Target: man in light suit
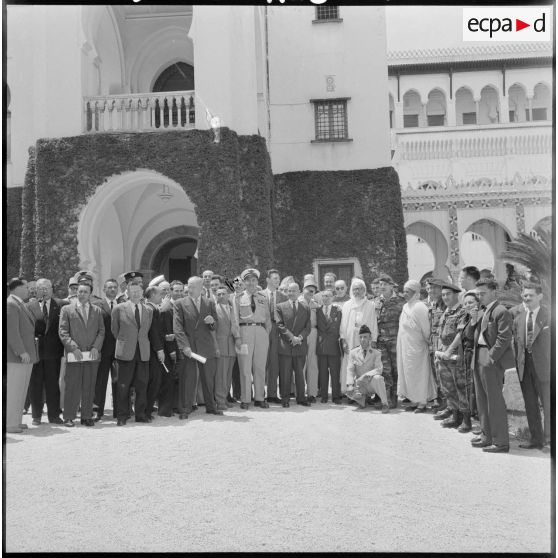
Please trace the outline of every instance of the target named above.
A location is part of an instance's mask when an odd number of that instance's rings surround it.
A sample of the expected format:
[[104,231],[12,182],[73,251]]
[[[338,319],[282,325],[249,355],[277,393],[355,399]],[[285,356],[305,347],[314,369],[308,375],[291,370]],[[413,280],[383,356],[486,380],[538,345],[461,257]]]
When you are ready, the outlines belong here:
[[32,413],[33,425],[41,424],[44,402],[46,401],[49,423],[59,424],[63,422],[60,416],[60,395],[59,380],[63,347],[58,334],[60,309],[69,302],[52,297],[53,291],[51,281],[45,278],[39,278],[37,282],[37,293],[40,300],[35,300],[28,303],[28,308],[36,316],[36,328],[35,333],[38,338],[39,360],[33,367],[29,388]]
[[308,348],[306,340],[311,330],[310,310],[306,303],[299,301],[300,289],[297,283],[291,282],[287,289],[289,300],[278,304],[276,308],[277,324],[280,333],[279,354],[280,376],[280,393],[283,408],[290,407],[289,400],[294,369],[296,391],[296,400],[298,405],[311,406],[305,396],[304,367]]
[[28,298],[28,291],[27,282],[19,277],[9,280],[8,286],[9,294],[6,305],[6,349],[7,371],[6,398],[6,433],[21,433],[26,425],[22,424],[23,409],[33,365],[38,361],[38,352],[35,339],[35,318],[24,304],[24,300]]
[[512,316],[497,300],[497,282],[491,279],[481,279],[475,284],[480,302],[484,307],[484,311],[479,316],[475,338],[474,361],[474,380],[478,410],[482,434],[471,441],[473,447],[481,447],[485,452],[496,453],[505,453],[509,451],[509,441],[507,412],[502,390],[505,370],[515,366],[512,344]]
[[380,398],[382,402],[382,413],[389,413],[390,405],[389,407],[385,382],[383,375],[383,366],[381,356],[381,351],[372,348],[372,333],[367,325],[362,325],[359,330],[359,334],[360,346],[353,348],[350,352],[348,357],[347,374],[347,397],[357,402],[360,408],[366,408],[366,396],[377,394]]
[[[95,424],[92,418],[92,411],[98,365],[105,332],[102,314],[100,308],[91,304],[90,299],[92,287],[89,283],[81,283],[78,288],[77,301],[62,308],[59,325],[59,336],[65,348],[66,364],[63,417],[65,426],[72,427],[81,399],[81,423],[89,427]],[[83,360],[83,354],[86,350],[90,352],[90,360]],[[74,362],[69,357],[70,352],[73,356]]]
[[[523,305],[514,320],[514,338],[516,366],[525,403],[525,407],[531,438],[530,442],[518,445],[523,449],[529,449],[533,448],[542,449],[545,444],[549,444],[551,439],[550,376],[550,349],[551,337],[550,332],[551,316],[549,310],[540,304],[542,297],[542,290],[539,284],[525,283],[522,288]],[[541,422],[539,400],[542,405],[544,417],[544,431]]]
[[317,330],[317,339],[316,352],[318,360],[320,393],[319,394],[322,403],[327,403],[328,399],[328,388],[331,376],[332,396],[334,404],[341,404],[340,370],[341,362],[341,354],[339,340],[339,332],[342,314],[340,308],[332,303],[334,294],[332,290],[323,290],[320,295],[323,305],[320,309],[316,310]]
[[116,418],[117,406],[117,388],[115,358],[114,358],[116,341],[111,330],[111,320],[112,310],[117,306],[116,297],[118,290],[118,282],[114,279],[107,279],[104,284],[103,291],[105,296],[99,301],[92,303],[100,308],[102,314],[105,331],[105,336],[101,350],[101,359],[98,367],[94,401],[94,408],[96,412],[95,422],[101,420],[104,414],[107,388],[109,375],[111,376],[112,382],[113,417]]
[[174,332],[179,349],[187,357],[184,370],[179,372],[179,398],[178,402],[180,419],[187,419],[195,402],[196,392],[196,361],[191,358],[192,352],[199,354],[207,359],[204,364],[197,362],[206,408],[206,414],[222,415],[223,411],[217,410],[214,393],[214,388],[218,351],[215,333],[217,315],[214,302],[210,298],[203,295],[203,279],[195,276],[188,279],[188,296],[176,301],[174,319]]
[[276,321],[276,308],[277,304],[287,301],[288,297],[279,291],[278,287],[280,283],[280,275],[277,269],[269,269],[266,275],[267,288],[261,292],[267,297],[270,309],[271,323],[271,330],[269,336],[269,344],[266,371],[266,375],[267,395],[266,399],[268,403],[281,403],[281,401],[277,396],[277,387],[279,376],[279,356],[278,352],[279,342],[279,332]]
[[127,296],[128,300],[117,305],[112,312],[111,328],[116,341],[115,349],[118,371],[118,383],[117,426],[125,426],[128,416],[130,386],[134,386],[136,396],[135,403],[135,422],[151,422],[146,416],[146,393],[149,374],[150,343],[149,336],[152,320],[152,310],[141,303],[143,292],[142,285],[132,282],[127,286]]
[[215,382],[215,397],[219,410],[224,410],[234,405],[227,401],[227,393],[229,395],[232,382],[232,371],[236,355],[236,349],[240,349],[241,345],[239,326],[235,318],[235,314],[229,299],[228,287],[218,287],[216,295],[217,299],[216,311],[217,315],[216,334],[217,343],[220,355],[217,364],[217,372]]

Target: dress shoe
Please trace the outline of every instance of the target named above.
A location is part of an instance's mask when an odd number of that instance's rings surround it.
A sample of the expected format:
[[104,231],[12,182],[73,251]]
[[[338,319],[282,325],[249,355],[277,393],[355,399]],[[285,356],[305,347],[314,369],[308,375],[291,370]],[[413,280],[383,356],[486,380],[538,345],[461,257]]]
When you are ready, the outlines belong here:
[[482,448],[488,447],[492,445],[492,443],[485,438],[481,437],[477,438],[479,439],[474,439],[470,442],[473,447]]
[[328,399],[326,398],[321,398],[321,402],[322,404],[326,404],[328,401]]
[[439,411],[433,416],[434,420],[442,420],[446,419],[452,415],[453,413],[451,409],[447,408],[443,409],[444,410]]
[[167,413],[168,414],[164,414],[158,413],[158,417],[161,417],[170,418],[174,415]]
[[233,403],[233,404],[238,402],[237,399],[229,395],[227,396],[227,400],[229,403]]
[[522,449],[539,449],[539,450],[543,449],[544,445],[539,443],[536,443],[531,442],[527,443],[520,443],[518,447]]
[[48,422],[52,424],[63,424],[63,420],[59,417],[52,417],[54,418],[49,418],[49,420]]
[[179,420],[184,420],[188,419],[188,414],[186,413],[180,413],[179,416]]
[[452,411],[452,416],[441,421],[440,425],[444,428],[458,428],[461,423],[461,418],[462,418],[459,412],[458,411],[454,411],[453,413]]
[[32,421],[32,425],[37,426],[39,426],[41,424],[41,420],[40,418],[38,419],[33,419]]
[[463,420],[461,424],[458,428],[458,432],[463,433],[471,432],[472,428],[470,414],[464,412],[463,415]]
[[149,423],[150,422],[148,418],[146,417],[135,417],[135,422],[145,423]]
[[98,422],[102,421],[103,415],[98,415],[92,419],[96,422]]
[[23,431],[23,429],[19,427],[6,427],[6,432],[9,433],[22,433]]
[[224,415],[223,411],[219,410],[206,410],[206,414],[210,414],[218,416],[224,416]]
[[153,421],[153,415],[151,414],[146,414],[146,417],[150,423],[151,422]]
[[418,407],[414,409],[414,413],[418,414],[419,413],[425,413],[426,411],[426,407]]
[[307,396],[307,401],[310,403],[316,403],[316,398],[313,396],[309,396],[308,398]]
[[333,403],[337,405],[341,405],[342,403],[342,399],[340,398],[336,399],[333,399]]
[[20,424],[19,426],[22,430],[26,430],[28,429],[28,425],[26,424]]
[[254,404],[255,407],[265,408],[269,408],[269,404],[265,401],[255,401]]
[[282,402],[282,407],[285,408],[289,408],[290,406],[290,404],[288,400],[286,400]]
[[405,412],[413,412],[419,407],[411,405],[407,405],[405,408]]
[[217,407],[217,410],[224,411],[228,409],[229,407],[227,405],[223,404],[219,404]]
[[509,446],[488,445],[488,446],[482,448],[483,453],[484,452],[493,453],[508,453],[509,451]]
[[247,403],[241,402],[240,407],[241,409],[246,410],[249,408],[249,404]]
[[197,411],[198,409],[198,405],[196,404],[195,403],[192,407],[192,412]]
[[73,420],[67,419],[68,420],[64,420],[63,425],[67,427],[74,427],[74,423]]
[[355,401],[352,399],[348,398],[348,404],[351,405],[356,405],[356,401]]
[[402,403],[410,403],[411,401],[407,398],[405,397],[402,401]]
[[480,435],[482,434],[482,430],[480,426],[480,425],[478,426],[474,426],[476,427],[472,428],[472,433],[476,435]]
[[95,421],[92,419],[85,419],[84,423],[83,424],[87,427],[91,427],[95,426]]
[[297,402],[297,405],[301,405],[303,406],[310,407],[311,405],[312,404],[308,401],[299,401],[301,402]]
[[390,408],[388,404],[382,404],[381,411],[384,414],[386,414],[390,412]]
[[125,426],[126,424],[127,419],[117,419],[117,426]]
[[272,403],[281,404],[281,399],[280,399],[277,397],[268,397],[267,400],[268,403]]

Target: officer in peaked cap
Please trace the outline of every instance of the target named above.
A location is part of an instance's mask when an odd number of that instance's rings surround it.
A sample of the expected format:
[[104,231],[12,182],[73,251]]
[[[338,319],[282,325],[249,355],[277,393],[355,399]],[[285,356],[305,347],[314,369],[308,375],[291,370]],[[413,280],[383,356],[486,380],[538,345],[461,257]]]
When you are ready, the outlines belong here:
[[385,274],[381,274],[378,278],[379,282],[382,282],[390,284],[395,287],[397,287],[397,283],[387,274],[383,273]]
[[68,286],[68,294],[67,296],[64,300],[70,301],[74,300],[77,296],[78,281],[75,276],[74,276],[69,279]]
[[448,282],[444,281],[442,281],[440,287],[441,285],[442,290],[447,289],[451,290],[456,293],[461,293],[461,288]]
[[[124,281],[126,282],[127,287],[132,281],[137,280],[139,284],[143,287],[143,273],[136,271],[130,271],[123,274]],[[117,303],[125,302],[129,299],[126,291],[117,298]],[[144,298],[142,297],[141,301],[143,302]]]
[[271,319],[269,305],[267,298],[263,292],[257,290],[260,272],[253,268],[247,268],[241,274],[241,278],[245,285],[245,291],[236,299],[234,307],[238,323],[240,327],[241,343],[247,345],[249,354],[238,354],[240,372],[241,390],[241,409],[247,409],[251,401],[251,386],[253,377],[255,406],[268,409],[268,404],[265,400],[265,374],[269,341],[269,334],[271,330]]

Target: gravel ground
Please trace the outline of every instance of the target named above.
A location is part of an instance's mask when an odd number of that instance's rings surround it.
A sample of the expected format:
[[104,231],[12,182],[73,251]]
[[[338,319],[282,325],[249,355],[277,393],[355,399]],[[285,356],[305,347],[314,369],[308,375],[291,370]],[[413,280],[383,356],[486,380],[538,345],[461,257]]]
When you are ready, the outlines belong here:
[[5,538],[7,551],[128,552],[244,551],[491,552],[550,552],[551,514],[551,460],[548,452],[519,450],[515,441],[509,454],[488,454],[469,446],[470,435],[440,428],[430,414],[416,415],[398,410],[386,416],[375,410],[358,411],[353,407],[328,404],[301,407],[240,410],[237,406],[219,417],[205,415],[202,407],[187,420],[158,418],[150,425],[131,422],[119,429],[111,419],[92,427],[32,426],[30,416],[23,417],[30,430],[6,436]]

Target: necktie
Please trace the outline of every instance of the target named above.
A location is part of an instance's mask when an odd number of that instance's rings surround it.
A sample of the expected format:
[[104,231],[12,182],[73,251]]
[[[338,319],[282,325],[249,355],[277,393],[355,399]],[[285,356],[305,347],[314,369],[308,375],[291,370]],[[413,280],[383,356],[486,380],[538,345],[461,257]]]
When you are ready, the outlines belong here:
[[196,308],[199,314],[200,310],[200,305],[201,297],[197,297],[194,301]]
[[141,324],[140,315],[138,304],[135,304],[135,318],[138,329],[139,329]]
[[325,306],[325,312],[326,318],[330,319],[329,318],[330,311],[330,307],[329,304],[326,308]]
[[530,352],[532,346],[533,340],[534,329],[533,328],[533,312],[529,310],[528,314],[527,325],[527,348]]
[[296,301],[293,301],[293,309],[296,315],[297,308]]
[[43,304],[43,316],[46,324],[47,321],[48,323],[48,310],[46,300]]
[[256,305],[254,295],[253,293],[251,296],[251,307],[252,313],[254,313],[256,309]]
[[111,301],[110,306],[111,311],[112,313],[114,302],[115,301]]
[[84,320],[87,324],[88,317],[87,312],[87,308],[85,304],[81,305],[81,309],[82,315],[84,319]]
[[363,349],[363,356],[364,360],[366,358],[367,350],[365,349]]

